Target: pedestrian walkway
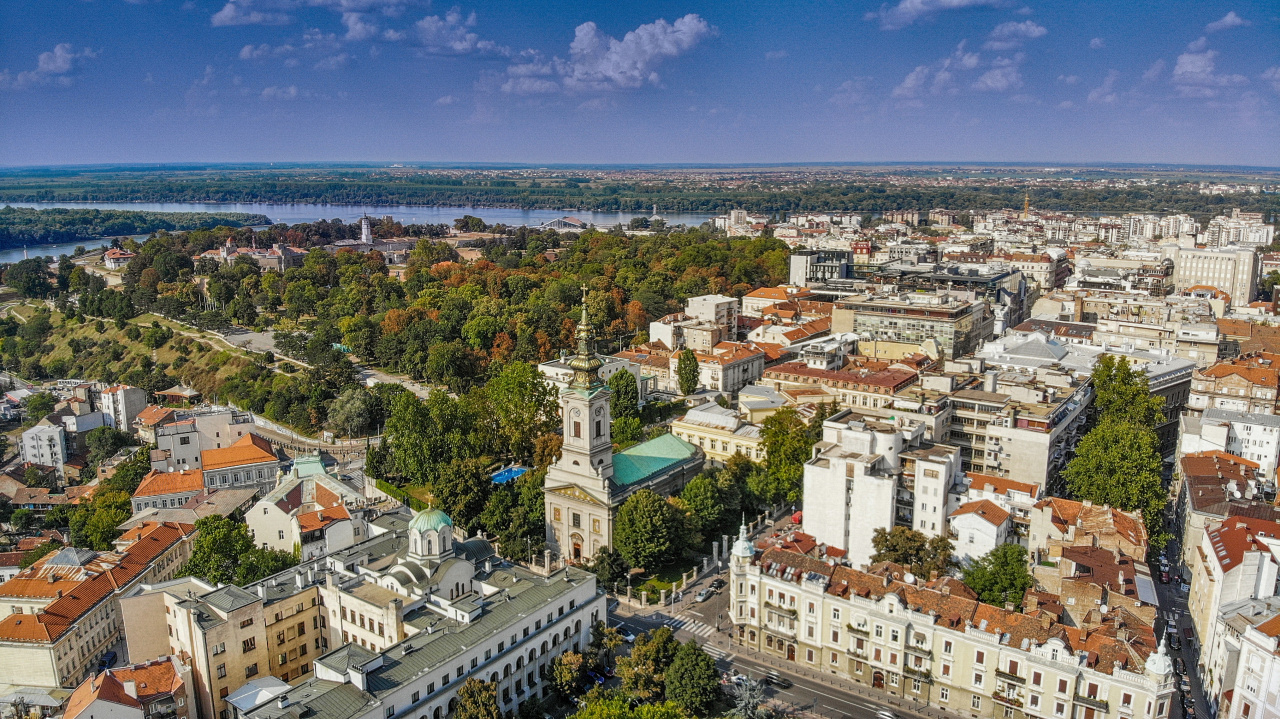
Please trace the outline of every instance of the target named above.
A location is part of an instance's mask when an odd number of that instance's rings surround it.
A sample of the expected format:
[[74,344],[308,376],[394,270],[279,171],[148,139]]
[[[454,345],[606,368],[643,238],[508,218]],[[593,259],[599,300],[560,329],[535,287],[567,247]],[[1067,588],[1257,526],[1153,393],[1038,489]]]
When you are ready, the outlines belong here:
[[669,619],[664,624],[674,629],[680,629],[700,637],[706,638],[712,636],[715,632],[715,628],[697,620],[677,618]]

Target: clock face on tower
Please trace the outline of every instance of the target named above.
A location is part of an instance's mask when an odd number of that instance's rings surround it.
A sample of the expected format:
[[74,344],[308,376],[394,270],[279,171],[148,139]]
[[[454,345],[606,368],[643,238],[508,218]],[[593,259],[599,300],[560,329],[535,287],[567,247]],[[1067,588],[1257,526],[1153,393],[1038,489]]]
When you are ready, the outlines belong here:
[[572,416],[577,417],[581,415],[581,411],[577,408],[574,408],[571,412]]
[[603,408],[601,407],[597,407],[595,411],[595,415],[598,417],[602,415],[603,413]]

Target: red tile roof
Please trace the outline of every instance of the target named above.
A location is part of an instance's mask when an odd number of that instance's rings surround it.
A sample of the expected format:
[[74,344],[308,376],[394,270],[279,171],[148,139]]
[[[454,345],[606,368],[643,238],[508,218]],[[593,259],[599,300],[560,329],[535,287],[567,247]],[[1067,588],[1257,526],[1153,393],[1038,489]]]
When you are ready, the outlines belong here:
[[1267,551],[1266,547],[1260,547],[1256,537],[1280,538],[1280,523],[1264,520],[1241,517],[1232,517],[1216,528],[1207,532],[1206,536],[1213,551],[1212,556],[1225,574],[1241,564],[1246,552],[1257,551]]
[[344,506],[338,506],[301,514],[297,516],[300,531],[307,532],[322,529],[335,522],[350,519],[350,514]]
[[1010,491],[1021,492],[1028,494],[1033,498],[1037,497],[1039,492],[1039,485],[1032,483],[1026,483],[1007,478],[972,472],[966,474],[970,481],[970,489],[976,489],[990,491],[1007,496]]
[[965,503],[948,515],[952,518],[973,513],[990,524],[997,527],[1002,525],[1011,517],[1008,512],[989,500],[984,499]]
[[204,489],[203,475],[200,470],[185,470],[174,472],[161,472],[157,470],[153,470],[144,477],[132,497],[137,498],[191,492],[198,492]]
[[100,700],[137,709],[143,708],[141,702],[127,693],[121,681],[112,676],[111,673],[104,673],[85,680],[72,694],[65,710],[64,719],[77,719],[95,700]]
[[253,433],[249,433],[228,447],[201,451],[201,463],[205,471],[276,461],[277,457],[269,441]]

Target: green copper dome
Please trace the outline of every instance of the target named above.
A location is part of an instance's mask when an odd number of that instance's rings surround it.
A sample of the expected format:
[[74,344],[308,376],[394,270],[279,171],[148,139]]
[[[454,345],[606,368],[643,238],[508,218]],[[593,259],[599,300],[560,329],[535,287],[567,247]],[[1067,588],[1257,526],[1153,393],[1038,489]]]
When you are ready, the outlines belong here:
[[438,509],[430,508],[417,513],[409,524],[409,529],[417,531],[434,531],[438,532],[444,527],[452,527],[453,523],[450,517],[445,513]]

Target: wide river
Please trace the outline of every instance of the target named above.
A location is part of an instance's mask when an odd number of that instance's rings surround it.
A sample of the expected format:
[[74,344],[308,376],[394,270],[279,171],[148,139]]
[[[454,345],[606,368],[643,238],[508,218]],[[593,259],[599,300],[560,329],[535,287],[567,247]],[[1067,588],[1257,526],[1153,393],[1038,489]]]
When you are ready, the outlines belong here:
[[[479,217],[490,224],[523,225],[535,226],[563,216],[571,216],[603,228],[627,222],[633,217],[650,213],[628,213],[541,209],[531,210],[512,208],[430,206],[399,205],[232,203],[104,203],[83,202],[25,203],[7,203],[15,207],[111,209],[162,212],[234,212],[264,214],[275,223],[295,224],[323,219],[353,222],[365,215],[376,218],[389,215],[404,224],[452,224],[454,220],[468,214]],[[70,254],[78,244],[90,249],[110,243],[103,241],[33,246],[26,249],[30,256]],[[698,225],[712,218],[711,214],[663,212],[659,207],[659,214],[670,224]],[[23,258],[23,249],[0,251],[0,263],[15,262]]]

